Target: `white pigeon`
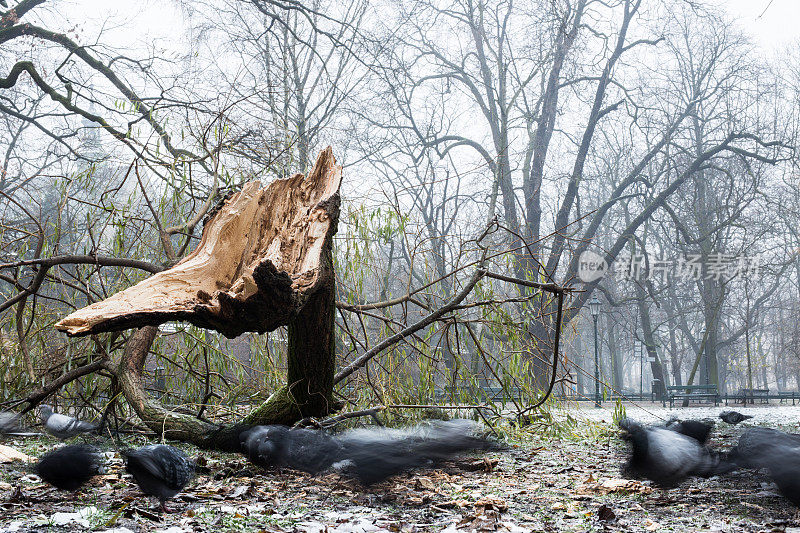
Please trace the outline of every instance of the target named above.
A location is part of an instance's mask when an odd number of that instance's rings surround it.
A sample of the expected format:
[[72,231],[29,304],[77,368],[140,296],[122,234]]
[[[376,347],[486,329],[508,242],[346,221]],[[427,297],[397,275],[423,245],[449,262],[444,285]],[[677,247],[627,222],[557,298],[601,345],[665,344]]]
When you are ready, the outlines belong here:
[[47,405],[41,405],[39,409],[40,417],[46,431],[52,435],[60,439],[67,439],[80,434],[92,432],[97,430],[98,426],[88,422],[82,421],[70,416],[56,413],[54,413],[51,407]]

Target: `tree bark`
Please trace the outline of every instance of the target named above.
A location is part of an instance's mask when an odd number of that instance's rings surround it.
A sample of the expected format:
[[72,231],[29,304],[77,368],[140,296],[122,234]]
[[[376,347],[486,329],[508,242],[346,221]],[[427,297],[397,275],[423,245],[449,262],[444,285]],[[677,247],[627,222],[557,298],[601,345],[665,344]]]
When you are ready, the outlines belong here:
[[326,251],[327,276],[325,282],[296,317],[290,321],[288,328],[288,392],[294,400],[297,413],[300,417],[323,416],[334,410],[335,406],[332,396],[335,367],[335,287],[331,251],[329,246]]
[[651,369],[654,382],[657,388],[653,391],[657,397],[663,398],[666,393],[666,383],[663,368],[657,354],[655,337],[651,322],[648,304],[646,300],[647,296],[640,284],[636,283],[635,286],[637,297],[637,302],[647,354],[651,361]]
[[606,313],[606,328],[609,338],[609,350],[611,367],[612,385],[615,392],[619,393],[623,388],[622,367],[620,351],[618,347],[618,342],[617,333],[615,329],[615,324],[610,313]]
[[[339,217],[341,172],[329,147],[321,153],[312,172],[273,182],[265,188],[252,181],[239,192],[225,199],[207,219],[199,247],[176,265],[110,297],[71,314],[55,326],[72,336],[141,326],[129,340],[118,363],[106,365],[116,376],[122,393],[146,426],[164,437],[216,448],[237,449],[241,424],[290,424],[306,416],[324,416],[337,408],[332,396],[335,364],[335,280],[332,247]],[[175,319],[214,329],[231,338],[246,331],[265,332],[287,324],[289,332],[287,385],[277,391],[238,424],[222,428],[186,414],[172,412],[145,394],[142,377],[146,357],[158,332],[157,324]]]

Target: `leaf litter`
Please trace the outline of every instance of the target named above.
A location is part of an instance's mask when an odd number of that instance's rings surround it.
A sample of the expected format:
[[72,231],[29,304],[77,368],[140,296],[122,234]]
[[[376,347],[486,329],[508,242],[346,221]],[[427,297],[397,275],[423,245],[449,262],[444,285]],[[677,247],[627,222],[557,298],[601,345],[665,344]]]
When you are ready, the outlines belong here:
[[[0,533],[26,533],[34,531],[102,531],[112,533],[164,532],[335,532],[344,533],[441,531],[445,532],[604,531],[775,531],[800,532],[800,513],[780,496],[764,474],[739,472],[709,479],[692,479],[675,488],[667,490],[651,486],[648,482],[622,478],[620,468],[627,451],[610,424],[596,423],[592,431],[547,441],[530,432],[507,451],[463,458],[434,469],[416,471],[367,488],[333,473],[315,477],[288,470],[262,470],[246,462],[241,456],[203,451],[199,475],[172,503],[178,513],[161,514],[156,501],[146,498],[133,484],[117,454],[109,449],[107,473],[96,478],[74,495],[47,486],[22,462],[0,465]],[[724,447],[736,442],[741,429],[717,433],[715,446]],[[6,442],[14,450],[25,445],[21,442]],[[187,449],[191,455],[198,456],[198,450]]]

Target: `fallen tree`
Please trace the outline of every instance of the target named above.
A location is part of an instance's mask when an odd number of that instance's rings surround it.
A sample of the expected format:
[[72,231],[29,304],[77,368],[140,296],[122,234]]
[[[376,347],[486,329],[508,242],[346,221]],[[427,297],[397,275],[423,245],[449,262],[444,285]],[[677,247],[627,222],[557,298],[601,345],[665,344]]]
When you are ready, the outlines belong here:
[[332,238],[337,229],[340,202],[341,166],[337,165],[330,147],[321,152],[311,173],[275,181],[263,189],[257,181],[248,183],[239,191],[224,199],[206,219],[200,243],[192,253],[170,268],[108,298],[73,312],[54,326],[72,337],[139,327],[130,338],[118,360],[107,360],[103,366],[116,376],[121,392],[146,426],[167,437],[212,446],[225,439],[225,430],[195,417],[170,411],[145,393],[142,378],[145,360],[157,333],[157,325],[171,320],[183,320],[233,337],[248,331],[263,333],[287,325],[289,334],[287,384],[246,417],[245,423],[291,423],[304,417],[320,417],[333,411],[335,281],[332,258]]
[[[333,397],[333,388],[388,347],[446,317],[459,308],[481,279],[488,277],[550,292],[559,299],[553,350],[552,377],[542,399],[524,410],[536,408],[552,391],[555,383],[563,297],[568,290],[551,284],[522,280],[487,271],[487,249],[481,241],[499,227],[493,216],[475,241],[482,254],[472,265],[474,271],[458,293],[425,316],[361,354],[335,374],[335,279],[331,241],[337,230],[340,202],[341,169],[329,148],[322,151],[311,173],[275,181],[263,189],[258,182],[248,183],[237,193],[229,195],[207,216],[198,248],[178,263],[106,299],[75,311],[54,326],[72,337],[136,328],[119,356],[108,355],[79,369],[79,375],[101,368],[111,374],[114,389],[123,395],[146,427],[164,437],[191,442],[204,447],[228,449],[235,445],[242,426],[258,424],[292,424],[303,419],[320,418],[340,409]],[[230,426],[220,426],[195,416],[170,410],[146,394],[143,379],[144,364],[158,333],[158,325],[172,320],[181,320],[234,337],[246,332],[266,333],[284,325],[288,326],[287,383],[243,419]],[[30,407],[55,389],[48,386],[27,399]]]

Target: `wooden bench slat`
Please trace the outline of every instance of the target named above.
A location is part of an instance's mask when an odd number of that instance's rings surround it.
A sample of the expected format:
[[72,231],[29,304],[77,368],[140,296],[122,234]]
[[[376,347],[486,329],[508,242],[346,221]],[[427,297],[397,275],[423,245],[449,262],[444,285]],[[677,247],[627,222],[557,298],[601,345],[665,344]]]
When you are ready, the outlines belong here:
[[712,401],[716,407],[720,400],[716,384],[704,384],[702,385],[677,385],[667,386],[666,389],[669,395],[669,401],[671,409],[677,400],[695,401],[706,400]]

